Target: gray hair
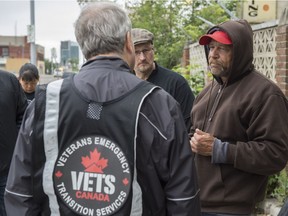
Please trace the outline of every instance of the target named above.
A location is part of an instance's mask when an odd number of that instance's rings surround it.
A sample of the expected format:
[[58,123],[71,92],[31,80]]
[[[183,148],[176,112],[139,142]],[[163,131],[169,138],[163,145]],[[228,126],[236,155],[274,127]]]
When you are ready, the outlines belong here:
[[132,25],[130,20],[124,9],[114,3],[104,2],[95,2],[87,5],[83,8],[79,16],[74,25],[75,27],[75,36],[85,58],[88,59],[94,56],[101,54],[116,53],[121,55],[123,52],[127,32],[131,31]]

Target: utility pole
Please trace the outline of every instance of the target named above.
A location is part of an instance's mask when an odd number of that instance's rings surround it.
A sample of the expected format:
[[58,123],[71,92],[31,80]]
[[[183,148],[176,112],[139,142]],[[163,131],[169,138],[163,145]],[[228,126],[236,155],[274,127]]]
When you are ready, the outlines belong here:
[[30,32],[29,31],[27,32],[31,34],[30,35],[28,34],[28,35],[30,38],[30,62],[35,65],[37,66],[36,61],[36,53],[35,36],[35,2],[34,0],[30,0],[30,19],[31,17]]
[[55,67],[54,69],[54,64],[56,65],[57,60],[56,62],[56,59],[57,57],[56,48],[53,47],[51,50],[51,74],[54,74],[54,70],[55,68],[56,70],[56,66]]

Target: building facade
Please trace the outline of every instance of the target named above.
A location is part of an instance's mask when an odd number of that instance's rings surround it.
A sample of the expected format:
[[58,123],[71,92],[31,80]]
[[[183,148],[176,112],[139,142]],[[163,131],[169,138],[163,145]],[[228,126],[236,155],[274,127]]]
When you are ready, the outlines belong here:
[[61,41],[60,50],[60,64],[64,67],[68,69],[71,69],[73,65],[74,64],[78,66],[79,62],[79,48],[78,43],[71,41],[67,40],[69,41]]
[[[8,71],[15,73],[18,73],[19,70],[22,65],[26,63],[30,62],[30,44],[27,40],[27,36],[0,36],[0,69]],[[38,69],[40,74],[43,74],[45,70],[44,57],[45,49],[44,47],[40,45],[36,45],[36,65]]]

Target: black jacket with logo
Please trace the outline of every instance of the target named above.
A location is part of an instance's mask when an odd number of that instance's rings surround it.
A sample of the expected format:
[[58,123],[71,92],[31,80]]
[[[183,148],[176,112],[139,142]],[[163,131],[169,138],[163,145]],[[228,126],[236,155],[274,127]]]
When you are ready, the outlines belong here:
[[[99,57],[94,60],[85,64],[78,75],[73,77],[73,83],[69,84],[72,80],[65,79],[60,90],[60,97],[51,95],[52,102],[49,106],[50,112],[53,101],[60,104],[59,110],[58,129],[54,138],[52,131],[56,128],[48,122],[40,125],[34,129],[39,139],[44,126],[43,140],[53,146],[55,143],[66,144],[59,148],[59,154],[54,154],[55,148],[49,150],[49,146],[34,148],[32,128],[34,116],[35,101],[29,106],[21,130],[10,172],[5,197],[5,201],[8,215],[24,215],[35,216],[40,214],[49,216],[51,211],[55,214],[55,204],[60,203],[60,215],[85,215],[85,209],[75,211],[78,206],[72,201],[68,202],[67,190],[68,186],[61,183],[60,179],[66,176],[68,170],[74,177],[74,186],[79,189],[74,196],[87,198],[84,192],[91,189],[92,181],[87,181],[85,188],[82,184],[82,176],[89,178],[105,178],[106,194],[117,189],[116,184],[117,180],[106,171],[109,167],[107,149],[115,149],[114,153],[122,164],[123,172],[127,170],[122,154],[127,156],[131,173],[131,182],[136,179],[141,188],[132,189],[134,195],[141,194],[136,203],[132,194],[128,196],[127,201],[114,215],[122,215],[154,215],[160,216],[173,215],[200,215],[200,208],[196,172],[184,121],[179,106],[171,96],[161,89],[148,90],[147,96],[142,92],[135,101],[128,97],[138,92],[135,88],[145,82],[130,73],[128,66],[118,58]],[[102,139],[96,136],[108,138],[106,151],[98,145],[74,158],[79,149],[90,148],[89,141]],[[131,152],[135,148],[126,147],[124,142],[133,139],[136,143],[136,159]],[[56,165],[52,177],[49,171],[49,158],[53,159]],[[92,121],[101,120],[102,116],[104,120],[94,130]],[[131,106],[131,122],[127,120],[128,112],[121,112]],[[88,172],[80,171],[75,173],[76,166],[83,167],[84,163]],[[101,161],[101,165],[94,166],[90,161],[91,158],[99,158],[95,161]],[[126,135],[122,134],[126,129],[133,128],[134,123],[138,126],[130,133],[126,131]],[[122,201],[126,193],[124,189],[117,199]],[[124,176],[122,183],[126,185],[129,179]],[[110,118],[105,113],[107,103],[110,110],[108,113]],[[49,184],[54,177],[54,190]],[[46,118],[56,113],[46,112]],[[61,164],[66,164],[65,173],[62,169]],[[97,174],[86,174],[92,171],[98,170]],[[138,115],[134,114],[139,103]],[[33,163],[33,158],[38,160],[37,164]],[[102,214],[111,215],[108,210]],[[95,210],[94,215],[102,215]],[[133,169],[135,161],[137,170]],[[123,153],[116,147],[118,144]],[[113,107],[113,102],[119,105]],[[48,196],[51,207],[48,206]],[[35,178],[30,179],[31,173]],[[51,82],[51,86],[58,86]],[[99,195],[102,191],[98,187]],[[42,157],[45,151],[47,156]],[[139,99],[146,97],[144,101]],[[85,114],[87,119],[83,120]]]

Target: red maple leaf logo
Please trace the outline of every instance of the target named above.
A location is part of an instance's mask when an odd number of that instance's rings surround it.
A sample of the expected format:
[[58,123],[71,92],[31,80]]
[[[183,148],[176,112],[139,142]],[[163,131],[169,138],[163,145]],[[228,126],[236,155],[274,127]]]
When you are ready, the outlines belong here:
[[108,161],[108,159],[100,158],[101,157],[101,153],[98,152],[96,148],[95,149],[92,153],[90,150],[90,157],[88,156],[82,157],[82,163],[85,168],[86,168],[85,171],[90,172],[103,173],[103,169],[107,167]]
[[62,172],[58,170],[55,174],[56,177],[59,178],[64,174]]
[[126,178],[125,177],[122,181],[125,186],[127,186],[129,182],[130,181]]

